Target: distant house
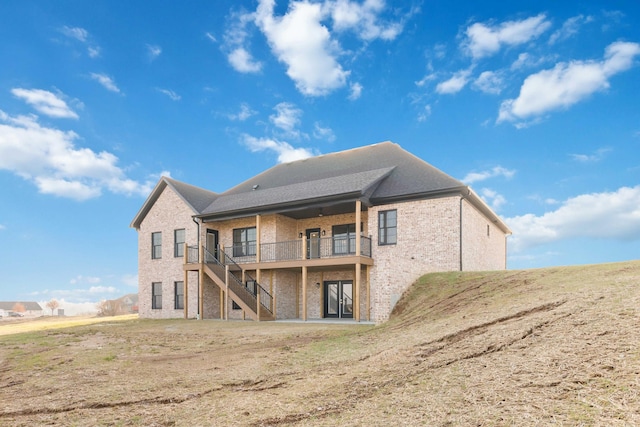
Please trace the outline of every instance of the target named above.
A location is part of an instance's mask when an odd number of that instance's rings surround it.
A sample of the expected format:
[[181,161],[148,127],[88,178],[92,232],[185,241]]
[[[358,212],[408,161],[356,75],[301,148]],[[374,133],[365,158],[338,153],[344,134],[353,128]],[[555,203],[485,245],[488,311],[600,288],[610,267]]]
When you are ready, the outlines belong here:
[[[19,313],[26,317],[38,317],[43,315],[43,310],[39,303],[30,301],[0,301],[0,314],[4,317],[10,317],[15,314],[11,313]],[[25,311],[20,311],[23,307]]]
[[270,320],[279,319],[343,319],[385,321],[404,290],[423,273],[447,271],[497,270],[506,268],[506,236],[510,234],[509,228],[470,188],[391,142],[385,142],[359,148],[277,165],[220,194],[166,177],[161,178],[131,223],[138,233],[139,316],[149,318],[168,318],[172,317]]

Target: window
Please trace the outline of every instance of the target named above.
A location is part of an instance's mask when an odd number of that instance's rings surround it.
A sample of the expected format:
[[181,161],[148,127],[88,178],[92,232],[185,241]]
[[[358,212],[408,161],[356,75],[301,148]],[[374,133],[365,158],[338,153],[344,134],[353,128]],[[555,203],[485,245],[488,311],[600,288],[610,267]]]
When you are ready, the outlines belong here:
[[256,227],[251,227],[247,228],[233,229],[233,257],[256,256]]
[[378,231],[379,245],[387,245],[396,244],[397,240],[397,210],[389,210],[387,211],[379,211],[379,222]]
[[155,232],[153,233],[152,234],[152,250],[151,254],[152,259],[160,259],[162,256],[162,233],[160,232]]
[[232,300],[232,310],[240,310],[242,309],[236,302]]
[[175,229],[174,232],[174,257],[184,257],[185,229]]
[[152,309],[161,309],[162,307],[162,283],[160,282],[153,282],[152,285]]
[[487,224],[487,237],[490,237],[490,225]]
[[177,281],[175,282],[174,283],[174,308],[177,309],[184,309],[184,282],[182,281]]
[[355,253],[355,240],[356,236],[355,231],[355,224],[347,224],[343,225],[337,225],[332,227],[333,245],[333,254],[351,254]]

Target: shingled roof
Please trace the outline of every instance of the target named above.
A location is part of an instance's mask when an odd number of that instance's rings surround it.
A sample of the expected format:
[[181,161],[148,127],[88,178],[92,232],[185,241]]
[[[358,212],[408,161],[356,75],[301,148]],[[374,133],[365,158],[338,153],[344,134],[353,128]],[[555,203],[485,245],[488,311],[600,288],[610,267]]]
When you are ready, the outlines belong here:
[[331,206],[359,200],[369,206],[408,200],[459,194],[467,199],[505,232],[510,233],[509,229],[500,219],[469,187],[391,142],[384,142],[367,146],[277,165],[218,195],[212,192],[168,178],[163,177],[130,225],[137,229],[145,216],[164,188],[169,184],[191,208],[195,215],[207,221],[278,212],[295,215],[296,210],[315,207],[319,209]]
[[278,207],[290,209],[309,202],[333,202],[359,199],[370,205],[378,203],[452,192],[465,188],[464,184],[404,150],[396,144],[389,141],[368,146],[277,165],[223,193],[202,211],[201,217],[211,219],[242,212],[249,214]]
[[28,301],[0,301],[0,310],[9,311],[13,311],[16,304],[20,304],[28,311],[42,311],[42,307],[40,306],[38,302]]

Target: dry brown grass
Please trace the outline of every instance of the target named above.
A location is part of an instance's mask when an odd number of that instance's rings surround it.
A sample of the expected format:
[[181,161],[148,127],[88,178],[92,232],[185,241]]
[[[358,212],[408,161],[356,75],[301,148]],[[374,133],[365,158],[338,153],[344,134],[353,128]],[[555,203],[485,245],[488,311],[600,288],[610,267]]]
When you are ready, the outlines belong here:
[[382,326],[168,320],[164,321],[128,320],[0,336],[0,425],[135,425],[154,426],[244,425],[248,426],[333,425],[377,426],[402,425],[458,426],[547,425],[640,425],[640,261],[603,265],[503,272],[434,274],[423,277],[398,304],[392,320]]

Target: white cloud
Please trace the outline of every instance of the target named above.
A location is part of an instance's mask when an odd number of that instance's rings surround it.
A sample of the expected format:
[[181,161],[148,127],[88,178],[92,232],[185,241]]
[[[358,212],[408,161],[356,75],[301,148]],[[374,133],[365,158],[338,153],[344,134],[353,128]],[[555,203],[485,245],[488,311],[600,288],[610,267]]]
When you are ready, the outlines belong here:
[[157,91],[167,96],[172,100],[175,101],[179,101],[181,98],[182,97],[175,92],[171,90],[167,89],[160,88],[156,88]]
[[418,116],[418,121],[421,122],[425,122],[431,114],[432,110],[431,105],[426,105],[423,110]]
[[315,155],[313,150],[305,148],[296,148],[285,142],[267,138],[256,138],[247,134],[243,134],[241,139],[243,144],[247,146],[252,152],[259,152],[267,150],[275,152],[278,156],[278,163],[286,163],[311,157]]
[[242,47],[238,47],[230,52],[228,55],[228,60],[229,62],[235,70],[244,73],[255,73],[261,71],[262,67],[262,63],[254,60],[251,55],[246,49]]
[[575,160],[582,163],[592,163],[597,162],[603,159],[606,154],[613,149],[606,147],[605,148],[601,148],[597,150],[591,154],[571,154],[570,156]]
[[73,27],[63,26],[60,30],[64,35],[68,37],[73,38],[81,42],[86,42],[89,34],[87,30],[79,27]]
[[113,92],[120,93],[120,90],[115,83],[112,78],[104,74],[100,73],[91,73],[90,76],[93,80],[95,80],[108,90]]
[[501,92],[504,85],[503,79],[499,73],[491,71],[483,71],[480,75],[473,83],[473,87],[485,93],[492,94],[498,94]]
[[568,239],[584,237],[624,241],[634,241],[640,238],[640,186],[634,187],[623,187],[613,192],[596,193],[580,195],[565,201],[557,210],[540,215],[528,214],[504,219],[514,233],[509,244],[511,250],[518,252],[535,246]]
[[118,157],[106,151],[97,153],[88,148],[77,148],[74,143],[80,137],[74,132],[40,126],[36,116],[21,116],[13,117],[0,110],[0,169],[8,170],[25,179],[33,182],[41,193],[81,200],[98,197],[104,188],[114,193],[130,195],[148,195],[153,186],[153,182],[142,183],[126,178],[123,170],[117,166]]
[[96,277],[79,275],[74,278],[70,280],[70,284],[86,283],[91,284],[96,284],[101,282],[101,279],[98,277]]
[[251,116],[256,114],[256,111],[252,110],[248,104],[244,103],[243,102],[240,106],[240,111],[236,114],[231,114],[227,115],[228,118],[232,120],[243,121],[247,120]]
[[348,97],[349,100],[355,100],[360,99],[363,88],[361,84],[356,82],[350,85],[350,89],[351,89],[350,93]]
[[121,279],[122,283],[129,286],[136,287],[138,286],[138,275],[130,274],[126,274],[128,275],[124,275]]
[[[254,21],[255,17],[254,14],[249,13],[235,14],[231,17],[229,29],[228,27],[224,34],[224,44],[220,47],[226,52],[229,63],[236,71],[243,73],[257,73],[261,71],[262,67],[262,63],[255,60],[249,51],[246,45],[246,41],[248,37],[248,33],[246,28],[249,23]],[[215,38],[212,35],[209,39],[215,42]]]
[[100,56],[101,49],[99,47],[95,46],[91,46],[89,47],[88,48],[88,53],[91,58],[96,58]]
[[15,88],[10,91],[13,95],[23,100],[32,106],[41,113],[51,117],[60,118],[69,118],[78,119],[78,115],[67,105],[65,101],[55,94],[46,90],[36,89],[31,89]]
[[288,134],[298,136],[299,132],[295,129],[300,123],[300,118],[302,114],[302,110],[298,109],[293,104],[285,102],[275,105],[276,114],[269,116],[271,122],[277,127],[283,130]]
[[[63,26],[59,31],[69,38],[72,38],[86,45],[89,44],[89,35],[88,31],[83,28],[77,27],[73,27]],[[87,46],[87,51],[90,58],[96,58],[100,56],[100,46]]]
[[206,32],[205,35],[211,42],[216,43],[217,43],[217,40],[215,36],[209,32]]
[[491,169],[479,172],[471,172],[466,175],[462,180],[462,182],[468,185],[477,182],[500,176],[509,179],[515,175],[516,171],[505,168],[501,166],[496,166]]
[[402,22],[380,23],[379,15],[386,7],[385,0],[365,0],[362,4],[348,0],[337,0],[337,1],[325,3],[329,9],[333,23],[333,28],[337,31],[354,30],[361,39],[369,41],[379,38],[385,40],[393,40],[402,32],[403,26]]
[[466,70],[461,70],[455,73],[452,77],[445,81],[439,83],[436,87],[436,92],[440,94],[454,94],[459,92],[466,86],[469,81],[471,73],[471,69],[464,69]]
[[480,192],[481,196],[494,211],[499,211],[502,206],[506,203],[506,199],[502,195],[498,193],[494,190],[487,188],[483,188]]
[[344,70],[335,57],[340,54],[340,49],[337,43],[332,39],[328,30],[321,22],[326,16],[322,4],[305,2],[291,2],[286,15],[279,17],[274,16],[274,0],[260,0],[256,13],[256,23],[266,37],[273,52],[279,61],[287,65],[287,75],[294,81],[297,88],[302,94],[310,96],[321,96],[345,85],[349,72]]
[[317,139],[322,139],[331,142],[335,141],[336,137],[332,129],[330,128],[325,128],[321,126],[319,122],[314,123],[314,129],[313,136]]
[[566,108],[586,98],[595,92],[604,90],[609,87],[609,78],[616,74],[626,70],[632,66],[635,56],[640,55],[640,44],[627,42],[616,42],[607,46],[603,60],[599,62],[591,61],[574,61],[567,63],[558,63],[553,69],[540,71],[527,77],[523,83],[518,98],[502,101],[497,122],[518,120],[538,116],[550,111],[562,108]]
[[437,79],[437,74],[432,72],[426,75],[419,81],[417,81],[415,82],[416,86],[421,87],[425,86],[427,83],[436,79]]
[[581,25],[594,21],[592,16],[577,15],[568,19],[563,23],[562,27],[553,33],[552,34],[549,39],[549,44],[555,44],[556,42],[565,40],[574,36],[578,33]]
[[513,46],[523,44],[539,36],[548,29],[551,25],[544,14],[517,21],[509,21],[496,25],[492,26],[481,23],[475,23],[469,26],[465,32],[466,37],[463,41],[462,46],[465,51],[475,59],[492,55],[499,51],[504,45]]
[[147,44],[146,47],[147,49],[147,53],[150,60],[151,61],[155,60],[157,57],[161,55],[162,51],[161,47],[160,46]]

